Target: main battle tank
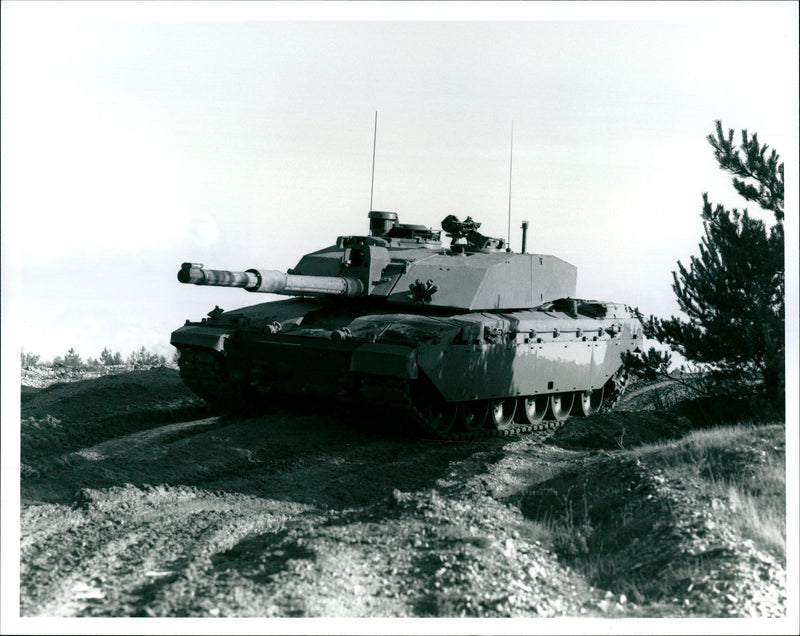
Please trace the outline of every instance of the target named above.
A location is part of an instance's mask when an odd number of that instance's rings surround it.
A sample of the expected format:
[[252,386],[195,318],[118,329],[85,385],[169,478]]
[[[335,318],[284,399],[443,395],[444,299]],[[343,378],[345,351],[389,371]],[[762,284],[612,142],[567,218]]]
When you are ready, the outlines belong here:
[[177,275],[181,283],[232,287],[295,297],[224,311],[217,307],[198,323],[189,321],[172,333],[171,342],[179,351],[180,376],[189,388],[212,404],[234,406],[290,396],[310,396],[374,407],[406,424],[421,426],[426,434],[444,438],[525,432],[559,424],[572,414],[587,415],[618,400],[626,381],[623,353],[641,348],[642,326],[625,304],[575,299],[577,268],[553,255],[523,253],[511,253],[504,240],[480,235],[478,222],[447,216],[441,226],[451,241],[449,248],[442,245],[440,232],[421,225],[400,224],[396,213],[371,211],[369,236],[340,236],[334,245],[306,255],[287,273],[262,269],[235,271],[206,269],[201,263],[184,263]]

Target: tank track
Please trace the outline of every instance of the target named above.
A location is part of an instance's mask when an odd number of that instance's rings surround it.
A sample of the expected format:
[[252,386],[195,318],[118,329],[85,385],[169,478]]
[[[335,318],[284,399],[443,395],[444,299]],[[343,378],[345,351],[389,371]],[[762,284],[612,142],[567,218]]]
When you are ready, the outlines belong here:
[[224,358],[221,354],[202,348],[185,347],[181,349],[178,363],[180,376],[187,387],[210,404],[232,410],[240,410],[243,404],[242,400],[246,397],[242,389],[229,380]]
[[[543,431],[554,431],[565,422],[543,421],[536,425],[516,423],[501,430],[485,428],[473,431],[455,431],[444,433],[431,427],[427,418],[414,401],[409,383],[404,380],[383,376],[365,376],[361,382],[367,401],[373,407],[391,409],[394,417],[402,417],[413,422],[423,435],[439,439],[455,441],[469,441],[507,437]],[[381,395],[380,399],[369,399],[369,395]]]
[[631,375],[630,370],[627,366],[623,364],[605,385],[605,395],[601,411],[606,412],[612,410],[622,397],[625,392],[630,381]]
[[[515,422],[503,429],[494,429],[486,427],[472,431],[455,430],[450,432],[442,432],[431,426],[428,419],[413,399],[410,383],[406,380],[387,376],[361,376],[360,381],[360,399],[375,409],[390,413],[392,417],[411,421],[423,436],[454,441],[469,441],[507,437],[554,431],[563,425],[564,421],[545,420],[537,424],[520,424]],[[248,397],[243,390],[228,379],[223,357],[218,353],[199,348],[183,348],[179,359],[180,377],[189,388],[208,402],[227,408],[241,410]],[[630,376],[626,368],[622,366],[606,385],[606,396],[601,411],[611,410],[624,393]]]

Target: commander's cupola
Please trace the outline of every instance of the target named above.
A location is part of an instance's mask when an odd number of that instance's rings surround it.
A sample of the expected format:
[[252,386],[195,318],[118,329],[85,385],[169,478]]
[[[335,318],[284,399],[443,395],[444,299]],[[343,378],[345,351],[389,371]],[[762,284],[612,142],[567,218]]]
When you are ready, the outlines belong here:
[[378,211],[370,211],[368,215],[370,222],[370,236],[382,238],[391,242],[401,241],[402,242],[411,241],[415,243],[433,244],[439,244],[441,232],[423,225],[405,224],[398,223],[398,216],[396,212]]

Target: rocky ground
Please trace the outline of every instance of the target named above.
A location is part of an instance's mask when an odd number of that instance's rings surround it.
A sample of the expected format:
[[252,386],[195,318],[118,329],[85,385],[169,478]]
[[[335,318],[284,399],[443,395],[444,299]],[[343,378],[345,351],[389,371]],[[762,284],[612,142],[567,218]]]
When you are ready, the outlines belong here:
[[[53,384],[23,375],[22,408],[21,553],[20,610],[22,616],[301,617],[778,617],[786,615],[785,563],[727,527],[691,481],[673,480],[633,450],[648,442],[678,438],[696,424],[676,411],[640,409],[644,394],[632,392],[628,409],[572,420],[554,434],[468,442],[423,441],[383,427],[379,417],[359,418],[338,408],[305,406],[252,418],[233,418],[213,414],[183,386],[175,370],[160,368]],[[762,427],[752,439],[783,453],[783,426]]]

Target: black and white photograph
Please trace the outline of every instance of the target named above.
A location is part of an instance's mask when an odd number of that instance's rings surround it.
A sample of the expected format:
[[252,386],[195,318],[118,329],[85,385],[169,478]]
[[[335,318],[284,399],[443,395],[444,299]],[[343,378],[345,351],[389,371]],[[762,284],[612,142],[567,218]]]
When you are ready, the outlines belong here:
[[497,634],[798,633],[798,428],[798,289],[799,3],[790,1],[648,2],[1,1],[2,533],[0,632],[26,634]]

